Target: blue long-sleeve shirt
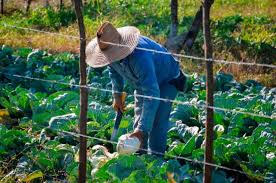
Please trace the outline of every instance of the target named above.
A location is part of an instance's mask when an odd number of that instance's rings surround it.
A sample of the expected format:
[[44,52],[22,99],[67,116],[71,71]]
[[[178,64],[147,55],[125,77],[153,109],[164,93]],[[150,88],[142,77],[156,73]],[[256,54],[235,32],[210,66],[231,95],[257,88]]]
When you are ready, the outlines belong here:
[[[124,84],[124,80],[127,80],[137,91],[143,95],[155,97],[159,97],[160,93],[159,86],[166,82],[170,81],[178,75],[180,71],[179,68],[179,64],[171,55],[167,54],[156,53],[137,49],[138,48],[146,48],[164,52],[168,52],[163,46],[148,38],[144,36],[140,36],[138,45],[130,55],[123,59],[119,61],[113,63],[108,66],[112,83],[112,87],[113,93],[122,92]],[[149,132],[151,129],[156,113],[157,109],[159,105],[159,100],[155,100],[144,98],[142,106],[142,111],[138,128],[141,130]]]

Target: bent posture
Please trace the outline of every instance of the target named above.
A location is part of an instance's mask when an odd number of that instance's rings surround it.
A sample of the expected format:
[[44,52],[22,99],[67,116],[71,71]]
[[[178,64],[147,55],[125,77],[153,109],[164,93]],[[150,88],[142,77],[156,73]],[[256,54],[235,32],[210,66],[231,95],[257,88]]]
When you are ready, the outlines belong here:
[[152,99],[149,97],[157,97],[174,100],[178,91],[185,91],[186,78],[181,71],[178,63],[172,55],[159,53],[146,50],[147,49],[164,52],[168,51],[159,44],[149,38],[142,36],[137,28],[130,26],[123,27],[115,29],[111,23],[107,22],[100,26],[97,32],[97,37],[89,43],[86,50],[87,59],[86,63],[94,68],[108,66],[111,78],[115,109],[123,111],[124,107],[121,97],[125,80],[135,88],[135,111],[134,132],[129,136],[134,136],[138,138],[141,143],[141,148],[148,149],[153,152],[164,153],[166,149],[167,134],[172,103],[170,102]]

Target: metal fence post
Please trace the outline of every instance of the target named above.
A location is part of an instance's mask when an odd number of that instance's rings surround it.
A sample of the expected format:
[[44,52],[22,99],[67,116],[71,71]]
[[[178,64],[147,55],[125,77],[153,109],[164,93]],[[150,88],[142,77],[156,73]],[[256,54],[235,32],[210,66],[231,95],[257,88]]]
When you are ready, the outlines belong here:
[[[211,59],[207,61],[206,62],[206,93],[207,117],[205,127],[206,127],[205,142],[205,163],[212,163],[213,149],[213,125],[214,127],[213,120],[213,115],[214,117],[213,109],[209,108],[208,107],[208,106],[212,106],[214,105],[213,98],[213,91],[214,87],[213,80],[213,71],[212,50],[211,38],[210,29],[210,9],[213,2],[213,0],[203,0],[203,23],[204,45],[204,54],[206,59]],[[212,177],[212,167],[208,165],[204,164],[204,171],[203,182],[206,183],[211,183]]]

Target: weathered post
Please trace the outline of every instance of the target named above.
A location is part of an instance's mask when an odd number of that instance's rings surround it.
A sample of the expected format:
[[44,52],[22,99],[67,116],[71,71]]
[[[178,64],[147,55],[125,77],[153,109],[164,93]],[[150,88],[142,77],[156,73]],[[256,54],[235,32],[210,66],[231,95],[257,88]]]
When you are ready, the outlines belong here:
[[[205,126],[206,127],[205,142],[205,163],[212,163],[213,149],[213,119],[214,113],[213,109],[208,106],[214,106],[213,97],[213,72],[212,51],[212,47],[210,29],[210,9],[213,2],[213,0],[203,0],[203,23],[204,45],[204,54],[206,59],[211,59],[207,61],[206,62],[206,73],[207,77],[206,86],[207,98],[206,96],[207,114],[207,118]],[[212,177],[212,167],[206,164],[204,164],[204,171],[203,182],[206,183],[211,183]]]
[[3,16],[4,12],[4,0],[1,0],[1,13]]
[[[86,42],[85,27],[83,22],[83,18],[81,4],[80,0],[74,0],[74,2],[75,10],[78,22],[80,37],[80,64],[79,62],[80,77],[80,120],[79,124],[80,134],[85,135],[86,135],[87,111],[88,105],[88,90],[86,87],[86,63],[85,61],[86,57],[85,52]],[[87,148],[87,139],[81,135],[80,139],[80,143],[79,162],[79,178],[78,182],[81,183],[85,183],[86,181],[86,166],[87,156],[86,152]]]

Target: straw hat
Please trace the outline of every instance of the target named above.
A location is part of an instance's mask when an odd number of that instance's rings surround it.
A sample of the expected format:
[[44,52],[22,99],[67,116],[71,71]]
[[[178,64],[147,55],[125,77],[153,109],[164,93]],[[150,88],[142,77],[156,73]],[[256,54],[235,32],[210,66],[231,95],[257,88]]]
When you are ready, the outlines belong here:
[[[88,44],[86,48],[86,63],[92,67],[96,68],[101,67],[108,65],[113,62],[118,61],[126,57],[134,50],[138,43],[140,32],[136,27],[129,26],[118,28],[116,29],[110,22],[104,22],[100,27],[97,32],[97,37],[90,42]],[[104,42],[110,42],[109,43]]]

